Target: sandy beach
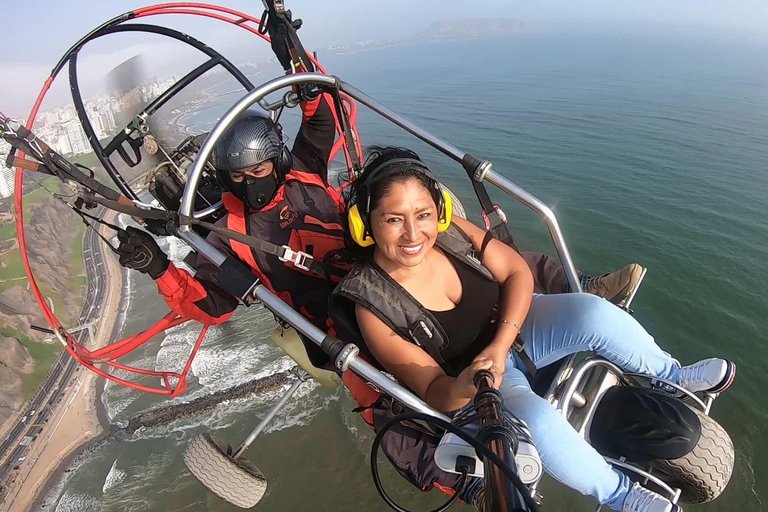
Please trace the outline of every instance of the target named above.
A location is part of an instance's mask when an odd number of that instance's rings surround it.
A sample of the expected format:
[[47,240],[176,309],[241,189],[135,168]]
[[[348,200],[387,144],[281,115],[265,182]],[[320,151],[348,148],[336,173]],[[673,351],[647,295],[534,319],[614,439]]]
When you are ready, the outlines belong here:
[[[5,504],[2,510],[31,510],[52,476],[59,473],[60,467],[89,442],[101,435],[107,426],[107,417],[101,409],[100,396],[103,383],[101,378],[81,366],[75,372],[68,390],[53,416],[39,436],[20,471],[21,484],[14,499]],[[112,340],[120,305],[123,286],[121,269],[114,255],[100,239],[98,243],[104,264],[107,289],[106,301],[101,308],[102,314],[96,326],[95,341],[97,347],[89,346],[90,350],[103,346]],[[104,217],[105,221],[113,223],[118,215],[110,210]],[[113,234],[104,226],[100,226],[100,233],[108,238]]]

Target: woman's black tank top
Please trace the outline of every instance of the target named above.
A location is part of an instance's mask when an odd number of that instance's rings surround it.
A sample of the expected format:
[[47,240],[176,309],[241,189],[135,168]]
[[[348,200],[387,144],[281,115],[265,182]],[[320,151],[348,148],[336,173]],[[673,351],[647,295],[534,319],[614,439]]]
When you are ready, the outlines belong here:
[[462,288],[462,296],[460,301],[453,309],[442,311],[430,311],[443,328],[449,339],[448,347],[442,352],[445,363],[444,368],[447,374],[456,377],[492,341],[497,329],[494,310],[500,299],[500,287],[498,283],[484,278],[464,263],[447,254],[446,255],[458,274]]

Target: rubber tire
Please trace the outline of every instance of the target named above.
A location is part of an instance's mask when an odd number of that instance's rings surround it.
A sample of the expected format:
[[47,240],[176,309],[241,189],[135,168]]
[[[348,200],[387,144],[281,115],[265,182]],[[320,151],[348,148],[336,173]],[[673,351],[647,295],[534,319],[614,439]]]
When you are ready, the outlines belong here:
[[252,508],[263,498],[267,488],[267,480],[259,469],[244,457],[233,458],[231,454],[235,452],[229,445],[207,433],[203,433],[194,437],[189,444],[183,456],[185,464],[192,474],[207,488],[219,497],[231,504],[241,508]]
[[679,488],[682,492],[680,501],[693,504],[705,503],[713,500],[719,496],[726,487],[732,475],[734,464],[735,454],[733,444],[728,434],[715,420],[698,410],[692,408],[701,422],[701,437],[695,448],[683,457],[676,459],[654,461],[653,466],[665,474],[664,481],[673,487]]

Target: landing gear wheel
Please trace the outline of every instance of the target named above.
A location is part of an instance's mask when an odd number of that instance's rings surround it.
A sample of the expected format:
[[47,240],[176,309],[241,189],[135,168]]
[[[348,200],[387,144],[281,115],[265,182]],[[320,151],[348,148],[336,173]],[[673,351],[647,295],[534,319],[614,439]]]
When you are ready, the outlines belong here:
[[701,437],[695,448],[683,457],[671,460],[658,460],[653,462],[653,466],[669,477],[663,479],[671,486],[680,488],[682,492],[681,501],[694,504],[705,503],[715,499],[723,492],[731,477],[734,464],[734,447],[728,434],[716,421],[697,410],[693,409],[701,423]]
[[256,505],[264,495],[267,487],[266,479],[259,469],[244,457],[234,459],[232,455],[235,451],[232,447],[207,433],[194,437],[189,444],[184,454],[184,461],[188,469],[205,487],[224,500],[240,508],[250,508]]

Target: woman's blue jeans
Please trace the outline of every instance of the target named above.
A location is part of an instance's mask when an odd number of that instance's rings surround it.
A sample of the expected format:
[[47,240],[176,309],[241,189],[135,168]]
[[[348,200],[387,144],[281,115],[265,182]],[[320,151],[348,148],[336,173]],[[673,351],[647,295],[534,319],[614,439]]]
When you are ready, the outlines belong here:
[[[525,351],[538,369],[577,352],[593,351],[626,370],[656,376],[677,382],[679,367],[673,359],[656,345],[651,335],[631,316],[602,298],[587,293],[571,293],[551,295],[534,295],[530,311],[519,335],[526,343]],[[559,412],[543,399],[533,393],[525,375],[525,365],[512,350],[508,358],[500,390],[507,408],[527,423],[546,472],[559,482],[585,495],[592,495],[601,503],[615,510],[621,510],[632,483],[628,477],[615,470],[576,432]],[[478,484],[470,484],[462,496],[469,501],[479,488]]]

